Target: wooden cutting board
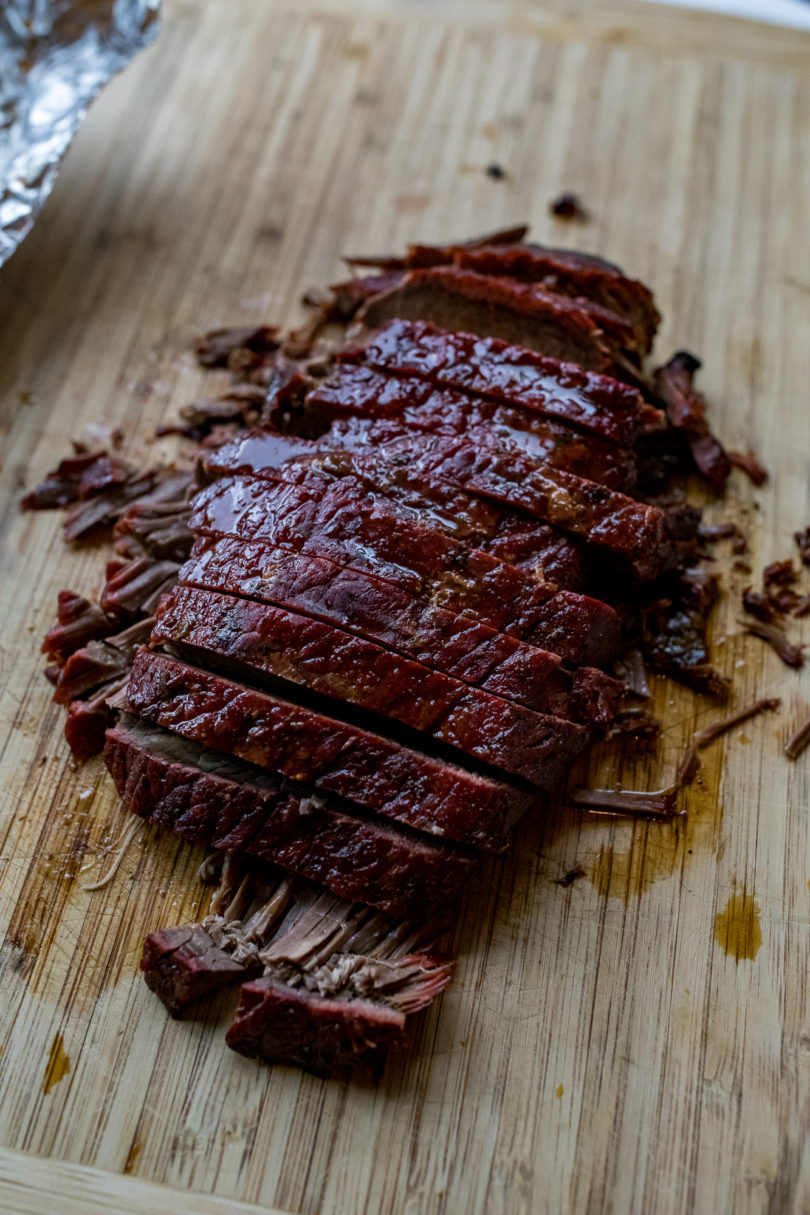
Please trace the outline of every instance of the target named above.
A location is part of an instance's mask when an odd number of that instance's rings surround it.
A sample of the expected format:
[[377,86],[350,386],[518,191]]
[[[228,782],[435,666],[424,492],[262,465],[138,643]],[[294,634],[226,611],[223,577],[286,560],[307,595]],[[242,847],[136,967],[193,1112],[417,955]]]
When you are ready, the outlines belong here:
[[[810,1101],[808,763],[785,759],[781,743],[810,706],[810,677],[787,670],[761,642],[741,635],[739,593],[768,560],[793,554],[791,532],[810,523],[810,37],[656,6],[547,0],[540,3],[175,0],[158,41],[95,104],[36,229],[0,275],[3,495],[0,846],[0,1209],[17,1212],[243,1209],[187,1190],[309,1215],[471,1213],[794,1213],[810,1211]],[[98,550],[62,546],[56,515],[19,515],[16,498],[53,466],[88,422],[118,422],[133,458],[171,457],[170,442],[148,443],[154,426],[212,387],[188,353],[191,336],[211,325],[289,318],[304,287],[341,274],[340,254],[395,251],[406,241],[463,237],[526,218],[539,239],[602,252],[654,286],[666,319],[657,351],[698,350],[717,431],[732,449],[753,445],[773,475],[760,493],[735,472],[727,500],[709,506],[710,519],[735,519],[751,539],[753,576],[731,571],[728,547],[717,548],[727,590],[714,630],[716,663],[735,679],[734,707],[766,694],[782,696],[781,712],[754,720],[711,749],[675,823],[633,824],[556,809],[521,828],[510,854],[489,864],[467,891],[455,935],[458,976],[376,1090],[253,1065],[224,1048],[230,999],[210,1006],[203,1021],[172,1023],[136,974],[142,938],[152,929],[193,919],[200,906],[199,852],[142,828],[112,883],[88,893],[126,824],[100,762],[73,770],[37,652],[60,587],[99,590]],[[721,710],[661,680],[655,698],[668,723],[656,758],[635,765],[597,756],[588,777],[651,789],[668,783],[689,733]],[[547,203],[563,189],[581,193],[592,219],[580,227],[552,219]]]

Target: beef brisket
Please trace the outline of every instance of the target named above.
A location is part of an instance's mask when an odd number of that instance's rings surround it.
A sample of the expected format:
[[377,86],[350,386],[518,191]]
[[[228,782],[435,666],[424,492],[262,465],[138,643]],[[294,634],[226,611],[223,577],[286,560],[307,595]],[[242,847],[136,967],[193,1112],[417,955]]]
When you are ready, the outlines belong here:
[[589,598],[557,591],[555,585],[543,583],[486,552],[470,548],[412,518],[398,514],[383,500],[370,498],[344,482],[328,488],[316,485],[296,486],[277,481],[272,493],[261,480],[226,478],[202,492],[195,504],[194,526],[200,534],[215,537],[232,534],[247,542],[266,540],[327,557],[337,563],[368,572],[407,593],[425,599],[429,607],[470,616],[496,629],[551,650],[574,662],[602,662],[609,658],[618,640],[617,620],[608,608]]
[[293,781],[303,782],[417,829],[487,851],[500,847],[516,821],[537,799],[495,778],[476,774],[411,749],[359,727],[189,665],[146,648],[136,656],[127,690],[127,704],[132,712],[183,737],[266,769]]
[[462,435],[472,428],[488,428],[539,461],[618,490],[632,489],[636,478],[636,460],[632,452],[596,435],[587,436],[558,420],[524,408],[466,394],[452,389],[436,389],[425,379],[403,376],[387,376],[367,365],[341,365],[331,377],[317,384],[305,396],[299,408],[299,415],[322,433],[337,418],[354,416],[396,419],[404,425],[435,434]]
[[452,332],[421,320],[394,319],[384,324],[361,344],[347,347],[339,356],[340,360],[365,363],[381,370],[425,379],[437,387],[460,390],[561,420],[629,447],[640,434],[663,425],[663,413],[649,405],[636,389],[609,377],[587,371],[581,366],[535,353],[508,340],[486,339],[463,332]]
[[[438,479],[562,529],[618,560],[621,566],[643,581],[654,579],[673,558],[664,512],[659,509],[557,469],[543,465],[484,430],[472,430],[462,437],[422,435],[394,423],[360,421],[337,423],[325,437],[302,451],[314,454],[324,448],[358,450],[373,449],[377,460],[408,466],[414,476]],[[215,466],[229,472],[250,471],[261,475],[267,470],[277,470],[285,464],[275,436],[256,431],[230,446]]]
[[283,792],[280,783],[259,770],[215,754],[158,728],[124,716],[107,734],[105,761],[126,809],[183,837],[276,864],[322,885],[346,900],[362,902],[400,918],[421,919],[433,914],[438,906],[453,898],[478,863],[479,853],[398,828],[395,824],[347,813],[325,798]]
[[535,286],[490,277],[452,266],[407,272],[399,285],[368,298],[356,316],[367,329],[374,329],[393,319],[428,321],[443,328],[508,341],[529,350],[603,374],[635,377],[631,365],[622,352],[633,346],[633,329],[621,318],[583,300],[575,301],[543,291]]
[[302,615],[232,596],[180,586],[163,600],[152,637],[154,644],[176,644],[196,658],[202,655],[238,666],[238,670],[307,689],[326,698],[326,712],[338,712],[346,702],[375,715],[375,728],[384,730],[386,720],[429,735],[440,742],[545,789],[554,787],[589,742],[591,731],[580,725],[533,711],[398,656],[352,634]]

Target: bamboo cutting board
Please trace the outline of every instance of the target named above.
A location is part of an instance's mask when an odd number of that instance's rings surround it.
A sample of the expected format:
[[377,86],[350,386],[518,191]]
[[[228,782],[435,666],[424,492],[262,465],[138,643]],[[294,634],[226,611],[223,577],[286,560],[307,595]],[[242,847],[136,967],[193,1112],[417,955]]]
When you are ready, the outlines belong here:
[[[760,493],[735,473],[727,502],[709,506],[711,519],[736,519],[751,538],[755,581],[764,562],[792,554],[791,532],[810,523],[810,37],[656,6],[551,0],[538,3],[288,0],[175,0],[158,41],[95,105],[35,231],[0,274],[3,637],[0,643],[0,1209],[10,1212],[243,1211],[234,1200],[307,1215],[471,1213],[805,1213],[810,1211],[810,1102],[808,757],[790,765],[780,745],[810,705],[810,675],[790,672],[738,623],[743,574],[730,574],[714,630],[716,664],[735,679],[734,706],[780,694],[782,711],[753,721],[706,752],[703,772],[674,824],[630,824],[556,809],[521,828],[510,855],[492,862],[467,890],[454,939],[458,976],[376,1090],[253,1065],[224,1048],[229,999],[208,1007],[204,1021],[172,1023],[135,973],[144,935],[196,917],[203,892],[194,875],[201,854],[143,828],[108,887],[88,893],[126,823],[99,761],[73,771],[37,653],[61,586],[97,592],[101,573],[95,548],[64,549],[55,516],[18,514],[20,486],[36,483],[87,422],[117,421],[133,458],[171,456],[170,444],[146,442],[156,424],[211,387],[188,353],[191,336],[213,325],[287,318],[305,286],[339,276],[341,253],[395,251],[406,241],[462,237],[528,218],[538,239],[600,251],[653,285],[666,319],[657,351],[698,350],[717,431],[732,449],[753,445],[774,475]],[[690,731],[719,715],[710,704],[662,681],[655,699],[668,724],[656,759],[634,765],[596,756],[588,777],[651,789],[667,783]],[[582,228],[551,219],[546,205],[563,188],[580,192],[593,218]]]

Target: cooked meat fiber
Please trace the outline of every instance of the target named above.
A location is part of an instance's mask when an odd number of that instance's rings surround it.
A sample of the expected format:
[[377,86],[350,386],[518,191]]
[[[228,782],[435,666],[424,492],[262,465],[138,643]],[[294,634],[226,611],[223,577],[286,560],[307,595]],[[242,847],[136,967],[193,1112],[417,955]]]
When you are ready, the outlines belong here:
[[228,595],[179,586],[163,601],[152,638],[154,644],[175,644],[196,660],[202,656],[238,665],[239,673],[250,672],[304,687],[329,699],[324,711],[332,713],[345,701],[378,716],[377,728],[385,729],[386,719],[425,733],[448,746],[543,788],[553,788],[590,741],[590,731],[581,725],[536,712],[405,659],[352,634],[298,614]]
[[[472,430],[462,437],[435,437],[416,433],[394,423],[359,421],[338,423],[317,443],[299,447],[302,455],[330,448],[356,450],[373,447],[376,459],[393,464],[407,464],[416,477],[437,477],[449,484],[549,523],[587,542],[597,550],[618,559],[620,565],[644,582],[655,578],[672,561],[673,551],[663,511],[536,461],[484,430]],[[282,469],[288,458],[274,435],[256,430],[223,450],[212,467],[234,473],[248,471],[263,475],[266,470]]]
[[632,327],[614,314],[584,300],[574,301],[513,280],[493,278],[451,266],[408,272],[399,285],[369,298],[356,316],[367,329],[374,329],[393,319],[424,320],[449,330],[503,340],[561,361],[575,363],[589,371],[622,377],[635,375],[632,365],[623,353],[634,345]]
[[636,481],[636,459],[631,451],[594,435],[587,436],[557,420],[517,407],[447,389],[434,389],[428,381],[414,377],[388,376],[366,365],[341,365],[330,378],[315,386],[303,399],[298,414],[310,427],[314,424],[321,433],[338,417],[393,418],[408,426],[434,434],[460,435],[475,427],[488,428],[539,461],[614,489],[631,490]]
[[146,648],[136,656],[127,690],[127,705],[133,713],[190,740],[355,803],[369,811],[397,820],[412,828],[488,851],[499,848],[518,818],[536,802],[536,796],[522,792],[495,778],[476,774],[307,707],[246,686]]
[[218,947],[201,923],[157,931],[146,938],[140,966],[148,986],[161,1000],[173,1016],[177,1016],[191,1002],[234,983],[261,968],[258,959],[251,965],[245,965]]
[[277,480],[271,488],[259,479],[224,478],[201,493],[195,504],[194,525],[199,534],[218,538],[230,534],[246,542],[271,541],[369,573],[408,594],[422,598],[429,607],[474,618],[493,628],[524,639],[574,662],[599,663],[608,660],[618,643],[618,620],[608,607],[586,597],[562,593],[483,551],[472,549],[410,518],[397,516],[383,500],[374,500],[342,482],[334,486],[295,486]]
[[479,861],[479,853],[397,828],[395,824],[344,812],[327,799],[283,792],[278,781],[259,770],[205,750],[174,735],[124,716],[107,734],[105,761],[126,809],[189,840],[270,861],[322,885],[347,900],[366,903],[399,918],[424,919],[456,895]]
[[636,389],[609,377],[585,370],[582,366],[541,355],[508,341],[451,331],[423,321],[395,319],[383,324],[360,345],[350,346],[338,355],[341,361],[362,362],[381,370],[425,379],[437,387],[455,389],[564,421],[630,448],[640,434],[662,426],[665,416],[647,403]]
[[182,578],[185,584],[240,595],[315,617],[378,643],[399,654],[415,658],[428,667],[542,711],[558,711],[567,717],[571,710],[566,693],[568,686],[558,657],[501,634],[477,622],[424,603],[389,583],[322,558],[292,553],[269,543],[246,545],[234,537],[219,541],[199,542]]

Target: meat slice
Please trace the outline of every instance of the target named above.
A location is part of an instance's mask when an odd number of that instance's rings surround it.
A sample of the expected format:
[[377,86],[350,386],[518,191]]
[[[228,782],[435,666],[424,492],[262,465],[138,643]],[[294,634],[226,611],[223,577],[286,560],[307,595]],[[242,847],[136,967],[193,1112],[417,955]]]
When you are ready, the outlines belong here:
[[268,861],[320,884],[346,900],[365,903],[398,918],[427,918],[456,895],[479,861],[479,853],[397,828],[395,824],[349,814],[327,799],[282,791],[279,782],[257,769],[214,754],[183,739],[125,715],[107,734],[104,758],[126,809],[187,839]]
[[201,923],[188,926],[159,930],[146,938],[140,965],[148,985],[175,1017],[187,1004],[246,977],[250,969],[217,946]]
[[294,553],[270,542],[246,545],[231,536],[219,541],[199,541],[183,575],[183,584],[240,595],[309,615],[376,642],[397,653],[415,658],[427,667],[542,711],[550,711],[567,718],[575,709],[568,694],[570,685],[558,656],[523,643],[475,621],[424,602],[388,582],[320,557]]
[[391,1048],[404,1045],[406,1016],[400,1011],[363,999],[348,1001],[320,996],[317,992],[294,988],[270,978],[263,977],[244,984],[241,989],[241,1002],[234,1021],[226,1036],[227,1044],[242,1055],[260,1058],[269,1063],[295,1064],[319,1075],[329,1076],[363,1063],[378,1071]]
[[369,811],[397,820],[412,828],[488,851],[499,848],[516,822],[536,802],[536,798],[494,778],[470,772],[311,709],[237,683],[145,648],[136,656],[127,690],[127,703],[132,712],[191,741],[231,755],[287,778],[354,802]]
[[632,365],[622,352],[634,346],[633,328],[616,315],[584,300],[575,301],[546,292],[534,286],[490,277],[452,266],[410,271],[397,286],[369,298],[356,316],[367,329],[374,329],[393,319],[429,321],[443,328],[508,341],[530,350],[604,374],[634,375]]
[[283,687],[296,684],[330,699],[327,703],[342,714],[345,701],[375,715],[374,729],[385,728],[386,719],[427,735],[461,752],[546,789],[555,786],[590,741],[590,731],[581,725],[535,712],[396,655],[354,635],[299,614],[228,595],[179,586],[162,603],[151,640],[156,644],[176,644],[196,659],[205,655],[209,664],[218,657],[240,669],[284,681]]
[[407,593],[424,599],[429,607],[473,617],[491,627],[550,650],[573,662],[598,663],[608,660],[618,641],[618,623],[612,611],[594,599],[558,592],[553,584],[542,583],[486,552],[471,548],[399,511],[389,503],[343,481],[331,486],[316,482],[296,485],[278,480],[271,486],[260,479],[225,478],[202,491],[195,503],[194,526],[199,534],[215,537],[232,534],[246,541],[271,541],[365,571]]
[[519,240],[482,240],[442,246],[410,245],[402,258],[350,258],[350,264],[360,267],[375,267],[387,273],[452,264],[482,274],[508,278],[541,285],[544,290],[576,299],[586,299],[614,312],[632,323],[639,349],[648,353],[660,319],[652,294],[644,284],[625,275],[619,267],[598,257],[571,250],[545,247],[534,243],[523,243]]
[[649,405],[634,387],[558,359],[543,356],[512,342],[476,336],[467,332],[452,332],[425,321],[396,318],[385,323],[362,344],[346,348],[339,356],[340,360],[365,363],[381,370],[425,379],[437,387],[457,389],[562,420],[617,443],[630,447],[640,434],[663,425],[663,413]]
[[[305,450],[316,454],[320,448],[373,449],[377,460],[408,465],[416,477],[436,477],[452,485],[550,524],[582,539],[615,560],[642,582],[655,578],[674,558],[663,511],[562,471],[541,464],[478,427],[462,437],[434,437],[411,432],[395,423],[355,421],[336,423],[328,435]],[[261,475],[268,469],[279,469],[286,461],[278,461],[279,449],[274,435],[266,441],[265,432],[253,432],[232,445],[218,467],[231,472],[250,471]]]
[[501,246],[460,247],[453,250],[452,259],[455,264],[482,274],[508,277],[523,282],[540,284],[545,290],[578,299],[585,298],[623,317],[632,323],[636,348],[646,354],[650,350],[660,319],[652,294],[643,283],[625,276],[619,268],[599,258],[569,250],[549,248],[533,244]]
[[322,433],[338,417],[395,418],[404,425],[435,434],[462,435],[472,428],[482,427],[490,429],[537,460],[615,489],[632,489],[636,479],[636,460],[632,452],[596,435],[585,437],[582,433],[558,420],[524,408],[469,395],[455,390],[433,388],[427,380],[405,376],[390,376],[365,365],[341,365],[334,374],[307,393],[298,412],[310,426],[314,421]]

